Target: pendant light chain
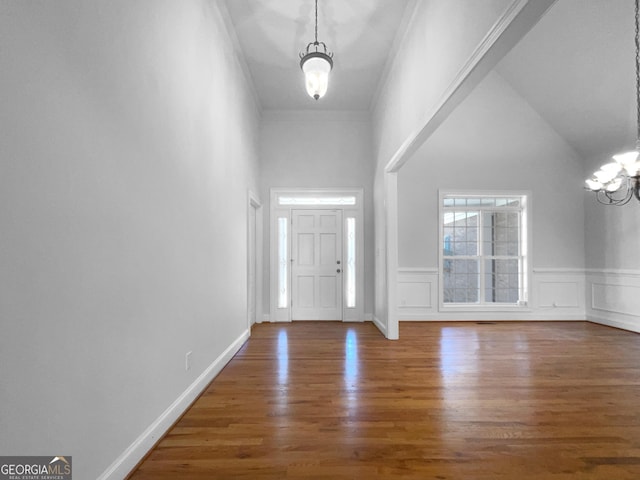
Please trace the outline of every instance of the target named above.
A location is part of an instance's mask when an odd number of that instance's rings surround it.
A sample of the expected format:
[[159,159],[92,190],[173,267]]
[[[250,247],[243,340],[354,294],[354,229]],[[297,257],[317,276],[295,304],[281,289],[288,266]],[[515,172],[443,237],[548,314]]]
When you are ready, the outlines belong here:
[[[318,0],[315,0],[315,44],[318,45]],[[637,13],[636,14],[636,29],[638,28],[637,25],[637,17],[638,19]],[[640,119],[640,106],[639,108],[639,112],[638,114]],[[637,0],[636,2],[636,12],[637,12]],[[636,38],[637,40],[637,35]]]
[[640,1],[636,0],[636,150],[640,150]]
[[636,56],[635,60],[636,74],[636,96],[637,118],[637,123],[636,150],[640,150],[640,0],[635,0],[635,40]]

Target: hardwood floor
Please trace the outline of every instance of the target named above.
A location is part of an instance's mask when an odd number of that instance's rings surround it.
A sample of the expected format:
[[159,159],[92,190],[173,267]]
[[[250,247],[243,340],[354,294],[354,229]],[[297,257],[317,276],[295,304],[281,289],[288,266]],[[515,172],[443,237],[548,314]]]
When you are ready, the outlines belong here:
[[575,479],[640,480],[640,335],[587,323],[401,323],[400,341],[386,341],[372,324],[298,322],[290,324],[261,324],[254,327],[251,338],[193,406],[129,478],[134,479],[379,479],[383,478],[480,480],[513,479]]

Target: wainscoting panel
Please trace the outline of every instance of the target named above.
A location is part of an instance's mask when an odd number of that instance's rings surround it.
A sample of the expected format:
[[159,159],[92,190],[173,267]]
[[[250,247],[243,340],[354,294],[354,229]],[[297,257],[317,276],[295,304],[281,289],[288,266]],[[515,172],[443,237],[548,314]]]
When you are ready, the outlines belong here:
[[589,269],[587,273],[587,318],[591,321],[640,333],[640,271],[632,270],[605,270]]
[[543,318],[564,320],[567,316],[571,319],[585,319],[585,274],[583,269],[556,269],[547,268],[543,269],[534,269],[533,278],[533,289],[531,303],[534,310]]
[[425,320],[427,316],[432,316],[437,313],[438,297],[438,273],[437,269],[418,268],[399,268],[398,273],[397,298],[398,298],[398,317],[400,321],[413,320]]
[[482,309],[472,307],[464,309],[439,309],[439,277],[437,268],[399,268],[398,272],[397,293],[398,302],[397,313],[400,321],[407,321],[496,320],[585,320],[585,273],[583,269],[566,269],[554,268],[534,269],[528,305],[524,308]]

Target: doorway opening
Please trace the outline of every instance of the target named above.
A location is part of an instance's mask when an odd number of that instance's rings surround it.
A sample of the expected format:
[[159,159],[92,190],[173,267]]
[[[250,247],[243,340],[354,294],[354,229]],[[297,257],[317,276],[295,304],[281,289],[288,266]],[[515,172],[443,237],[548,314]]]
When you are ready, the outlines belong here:
[[271,321],[316,320],[362,321],[364,306],[363,267],[364,251],[362,189],[287,189],[275,188],[271,190],[270,245],[270,279]]

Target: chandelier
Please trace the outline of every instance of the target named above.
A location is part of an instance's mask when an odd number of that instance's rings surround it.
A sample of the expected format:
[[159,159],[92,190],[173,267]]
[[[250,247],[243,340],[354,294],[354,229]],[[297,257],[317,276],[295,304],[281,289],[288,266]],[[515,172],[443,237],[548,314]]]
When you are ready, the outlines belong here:
[[[304,51],[300,53],[300,66],[304,73],[307,93],[313,98],[317,100],[325,95],[328,88],[329,74],[333,66],[333,53],[327,51],[326,43],[318,41],[318,1],[315,0],[315,41],[309,43]],[[323,51],[319,50],[320,45]]]
[[635,59],[636,81],[636,101],[637,115],[636,150],[618,154],[612,157],[614,161],[603,165],[590,179],[586,180],[586,188],[595,193],[598,202],[608,205],[622,206],[627,204],[634,197],[640,202],[640,162],[638,158],[640,154],[640,37],[639,6],[640,0],[635,0]]

